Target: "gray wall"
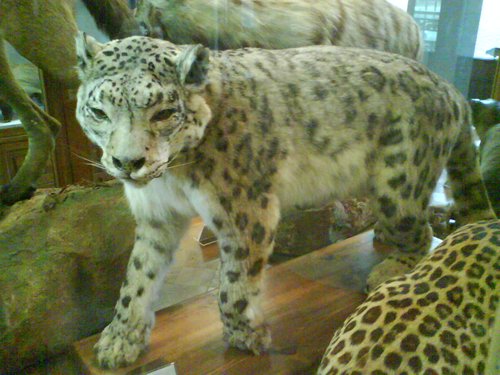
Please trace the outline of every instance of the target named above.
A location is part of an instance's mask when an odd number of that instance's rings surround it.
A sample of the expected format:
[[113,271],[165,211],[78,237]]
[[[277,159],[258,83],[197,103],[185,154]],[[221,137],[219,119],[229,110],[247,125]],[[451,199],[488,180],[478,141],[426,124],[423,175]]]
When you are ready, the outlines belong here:
[[[432,70],[449,81],[455,84],[464,95],[468,96],[469,85],[472,69],[475,46],[481,13],[482,5],[482,0],[434,0],[441,3],[441,8],[437,28],[437,37],[435,44],[434,51],[428,52],[425,57],[425,63]],[[416,7],[420,4],[428,2],[430,0],[410,0],[408,12],[413,15]],[[417,18],[424,30],[426,28],[418,18]]]

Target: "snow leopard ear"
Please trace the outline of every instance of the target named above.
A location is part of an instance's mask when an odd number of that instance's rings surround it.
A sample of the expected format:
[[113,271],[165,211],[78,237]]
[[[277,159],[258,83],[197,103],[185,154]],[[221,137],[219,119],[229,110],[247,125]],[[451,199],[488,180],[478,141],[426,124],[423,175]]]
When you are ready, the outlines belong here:
[[200,85],[205,81],[209,64],[209,50],[201,45],[191,45],[182,50],[182,51],[176,60],[176,69],[181,84],[186,85]]
[[103,48],[103,45],[97,42],[93,37],[86,34],[86,33],[79,31],[76,40],[77,66],[80,79],[83,79],[90,68],[91,67],[91,63],[96,54]]

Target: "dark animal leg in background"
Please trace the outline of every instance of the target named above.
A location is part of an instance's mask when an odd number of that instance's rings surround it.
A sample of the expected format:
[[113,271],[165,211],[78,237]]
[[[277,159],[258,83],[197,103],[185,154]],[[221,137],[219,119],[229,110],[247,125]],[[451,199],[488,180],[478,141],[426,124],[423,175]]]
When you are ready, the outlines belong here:
[[54,147],[55,142],[55,138],[60,128],[59,122],[41,110],[29,97],[17,83],[12,73],[8,63],[5,51],[3,39],[0,37],[0,100],[11,106],[17,113],[27,134],[29,143],[28,152],[21,167],[10,183],[0,188],[0,203],[10,205],[20,200],[30,198],[36,187],[36,182],[43,173]]
[[0,102],[0,110],[2,113],[2,117],[3,117],[1,121],[4,122],[9,122],[11,121],[13,117],[13,113],[12,108],[8,105],[2,102]]

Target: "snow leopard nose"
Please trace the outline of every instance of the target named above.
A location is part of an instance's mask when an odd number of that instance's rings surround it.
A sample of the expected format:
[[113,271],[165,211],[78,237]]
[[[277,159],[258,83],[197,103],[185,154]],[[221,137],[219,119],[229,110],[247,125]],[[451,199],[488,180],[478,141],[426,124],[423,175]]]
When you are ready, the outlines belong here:
[[123,158],[119,159],[115,157],[112,157],[112,161],[115,167],[120,170],[129,173],[139,170],[145,163],[146,159],[143,157],[139,159],[135,159]]

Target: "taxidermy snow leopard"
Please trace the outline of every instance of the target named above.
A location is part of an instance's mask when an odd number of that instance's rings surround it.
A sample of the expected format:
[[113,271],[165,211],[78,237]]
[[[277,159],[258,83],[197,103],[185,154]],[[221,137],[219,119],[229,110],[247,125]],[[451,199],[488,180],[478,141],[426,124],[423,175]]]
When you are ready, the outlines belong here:
[[269,348],[271,337],[259,304],[263,271],[271,251],[281,209],[349,196],[370,196],[377,217],[376,238],[401,249],[374,268],[368,282],[370,287],[412,268],[429,248],[432,232],[427,220],[427,206],[438,177],[445,166],[448,170],[456,203],[465,222],[494,217],[481,178],[471,137],[469,105],[457,90],[414,60],[373,50],[322,46],[277,50],[247,49],[213,52],[199,45],[178,46],[169,42],[143,37],[133,37],[102,44],[82,35],[77,42],[81,83],[78,93],[77,117],[87,136],[103,150],[102,163],[111,175],[123,181],[126,196],[137,223],[135,242],[113,321],[103,332],[96,348],[98,361],[102,366],[115,367],[133,362],[146,347],[154,321],[151,305],[155,291],[159,288],[181,238],[193,216],[200,215],[217,236],[221,259],[219,302],[225,339],[233,346],[259,353]]
[[199,43],[213,49],[232,49],[244,47],[255,47],[271,49],[278,49],[322,44],[375,49],[396,53],[415,59],[420,60],[423,54],[423,42],[419,28],[410,15],[385,0],[245,0],[139,0],[136,17],[146,35],[162,38],[177,44],[194,44]]

